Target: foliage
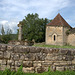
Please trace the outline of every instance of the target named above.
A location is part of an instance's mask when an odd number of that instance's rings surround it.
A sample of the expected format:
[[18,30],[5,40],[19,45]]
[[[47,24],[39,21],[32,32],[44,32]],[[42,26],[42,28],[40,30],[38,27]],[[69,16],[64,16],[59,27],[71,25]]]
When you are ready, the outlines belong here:
[[9,40],[11,40],[11,35],[3,35],[2,38],[3,43],[8,43]]
[[[3,43],[8,43],[9,40],[12,40],[11,36],[12,32],[12,31],[13,30],[9,29],[7,30],[7,34],[3,34],[1,37],[1,41],[2,39]],[[2,31],[4,29],[3,27]]]
[[7,43],[11,40],[16,40],[17,38],[17,34],[12,34],[12,30],[8,28],[7,31],[6,35],[5,33],[3,25],[1,31],[2,35],[0,35],[1,44],[2,43]]
[[66,32],[66,35],[69,35],[70,34],[70,30],[69,28]]
[[8,69],[6,69],[1,73],[4,75],[10,75],[11,73],[12,72]]
[[45,47],[56,48],[71,48],[75,49],[75,46],[69,46],[71,45],[67,46],[63,46],[53,45],[48,45],[42,44],[44,45],[40,44],[36,44],[32,46],[41,47]]
[[50,22],[47,18],[43,19],[43,18],[40,19],[38,14],[36,13],[34,14],[27,14],[29,15],[25,16],[25,20],[24,18],[20,23],[21,23],[23,27],[22,31],[23,29],[23,40],[28,39],[30,41],[34,40],[33,39],[37,42],[41,42],[45,41],[45,30],[46,24]]
[[22,64],[18,70],[14,75],[23,75],[24,73],[22,71]]
[[49,71],[48,72],[38,73],[26,73],[22,72],[22,67],[21,65],[17,72],[12,71],[8,69],[3,70],[5,71],[0,71],[0,75],[75,75],[75,71],[71,71],[71,70],[60,72],[61,71],[56,71],[54,72],[49,69]]
[[12,34],[12,30],[8,28],[7,31],[7,35]]

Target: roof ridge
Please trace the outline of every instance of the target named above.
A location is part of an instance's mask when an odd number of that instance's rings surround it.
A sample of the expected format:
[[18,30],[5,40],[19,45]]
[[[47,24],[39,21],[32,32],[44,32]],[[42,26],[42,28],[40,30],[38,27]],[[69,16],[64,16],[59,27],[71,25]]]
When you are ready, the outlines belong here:
[[55,26],[60,26],[71,27],[60,14],[58,13],[56,17],[49,23],[46,25]]
[[61,18],[62,16],[59,14],[60,21],[63,27],[63,25],[64,25]]

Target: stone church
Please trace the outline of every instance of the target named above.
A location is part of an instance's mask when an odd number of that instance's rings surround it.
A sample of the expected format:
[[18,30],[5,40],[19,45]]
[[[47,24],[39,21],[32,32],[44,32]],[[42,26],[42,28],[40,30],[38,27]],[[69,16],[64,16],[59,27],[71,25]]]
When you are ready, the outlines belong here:
[[70,45],[75,46],[75,28],[73,28],[66,22],[62,16],[58,13],[56,17],[48,24],[46,26],[46,37],[45,41],[46,39],[45,43],[49,45],[62,45],[60,46],[65,45]]
[[[62,45],[60,46],[65,45],[70,45],[75,46],[75,28],[73,28],[64,20],[62,16],[58,13],[58,14],[50,23],[46,25],[46,36],[45,43],[49,45]],[[20,23],[18,24],[19,30],[18,40],[21,41],[22,39],[22,25]]]

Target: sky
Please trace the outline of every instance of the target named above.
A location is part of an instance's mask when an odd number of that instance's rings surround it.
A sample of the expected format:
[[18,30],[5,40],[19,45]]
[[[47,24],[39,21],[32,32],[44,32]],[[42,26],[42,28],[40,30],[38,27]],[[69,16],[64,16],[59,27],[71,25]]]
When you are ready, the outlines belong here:
[[41,18],[44,18],[53,19],[59,12],[61,15],[68,23],[70,25],[73,27],[75,27],[75,0],[0,0],[0,31],[3,24],[5,30],[6,32],[9,27],[13,32],[14,33],[16,34],[17,32],[17,28],[18,30],[17,24],[24,19],[25,16],[30,13],[30,14],[34,13],[35,15],[35,13],[39,14],[40,19]]

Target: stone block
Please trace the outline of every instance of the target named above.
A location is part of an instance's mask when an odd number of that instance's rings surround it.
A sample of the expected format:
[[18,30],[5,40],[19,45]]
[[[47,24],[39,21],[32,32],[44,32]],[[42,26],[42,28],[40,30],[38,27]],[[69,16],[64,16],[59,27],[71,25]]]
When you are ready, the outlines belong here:
[[14,66],[15,65],[15,61],[13,60],[7,60],[7,65]]
[[40,61],[44,61],[46,56],[46,54],[44,53],[36,53],[36,60],[38,61],[42,60]]
[[0,44],[0,50],[3,51],[7,50],[7,45],[4,44]]
[[63,60],[68,61],[72,61],[74,58],[74,56],[70,56],[66,55],[67,56],[63,56]]
[[51,72],[52,71],[56,71],[56,66],[52,65],[50,67]]
[[71,55],[75,55],[75,50],[72,50],[71,53]]
[[31,67],[27,68],[23,67],[23,72],[28,73],[34,73],[35,71],[34,72],[34,67]]
[[17,61],[19,60],[20,55],[19,54],[15,54],[13,59]]
[[39,47],[30,47],[30,53],[37,53],[41,52],[41,48]]
[[56,65],[60,65],[59,61],[58,63],[54,63],[53,65],[58,66]]
[[72,62],[70,61],[57,61],[59,62],[54,62],[54,64],[52,65],[59,66],[57,65],[61,66],[70,65],[72,65]]
[[11,71],[15,71],[15,66],[11,66]]
[[58,66],[57,65],[56,70],[60,71],[64,71],[65,70],[64,66]]
[[37,73],[48,72],[49,67],[38,66],[40,67],[35,67],[35,72]]
[[23,63],[19,61],[15,61],[15,66],[20,67],[22,64]]
[[25,60],[25,54],[20,54],[20,60]]
[[20,45],[22,43],[18,41],[17,42],[16,40],[15,45]]
[[55,61],[55,56],[51,55],[52,54],[47,54],[46,59],[45,57],[45,61]]
[[72,64],[75,65],[75,60],[74,61],[73,59]]
[[37,73],[41,73],[45,72],[45,68],[41,66],[36,68],[37,69]]
[[67,49],[62,49],[59,51],[61,53],[59,54],[66,55],[68,51]]
[[48,55],[46,58],[46,60],[57,61],[62,61],[63,57],[62,55],[51,55],[53,56]]
[[15,66],[15,67],[16,72],[19,68],[20,67]]
[[33,62],[31,61],[23,61],[23,67],[33,67]]
[[29,47],[23,46],[18,46],[20,45],[14,47],[14,52],[19,53],[29,53]]
[[70,67],[69,66],[65,66],[65,70],[70,70]]
[[68,49],[67,55],[71,55],[71,51],[69,50]]
[[4,52],[0,51],[0,58],[3,58],[3,53]]
[[4,51],[4,57],[5,59],[9,59],[10,57],[10,52],[6,51],[5,53]]
[[44,72],[48,72],[49,68],[49,66],[47,67],[42,67],[44,68]]
[[7,69],[10,69],[10,65],[6,65]]
[[25,60],[28,61],[34,61],[35,59],[35,54],[33,53],[29,53],[25,55]]
[[11,53],[10,55],[12,60],[14,59],[14,57],[15,53]]
[[72,60],[75,60],[75,56],[74,54],[74,59]]
[[6,65],[7,64],[7,60],[2,60],[2,65]]
[[52,54],[57,53],[59,52],[59,49],[56,49],[52,48],[54,49],[49,48],[49,53],[48,51],[49,54],[52,53],[50,54],[54,53]]
[[42,53],[44,53],[48,54],[50,49],[48,48],[46,48],[42,47],[41,50]]
[[42,61],[42,66],[47,67],[51,66],[53,63],[53,61],[44,61],[43,63]]
[[40,66],[38,67],[42,66],[42,62],[45,62],[43,61],[33,61],[33,66],[35,67],[37,67]]
[[72,65],[72,61],[66,61],[68,65]]
[[65,49],[61,49],[59,52],[59,54],[66,55],[71,55],[71,50]]
[[70,66],[70,70],[74,70],[75,72],[75,65],[71,65],[73,66]]
[[13,51],[13,48],[16,46],[14,45],[7,45],[7,50],[9,51]]
[[74,70],[75,72],[75,66],[73,65],[69,66],[65,66],[65,70]]
[[6,69],[6,65],[2,65],[0,66],[2,71],[4,71]]
[[0,60],[0,66],[2,64],[2,60]]

